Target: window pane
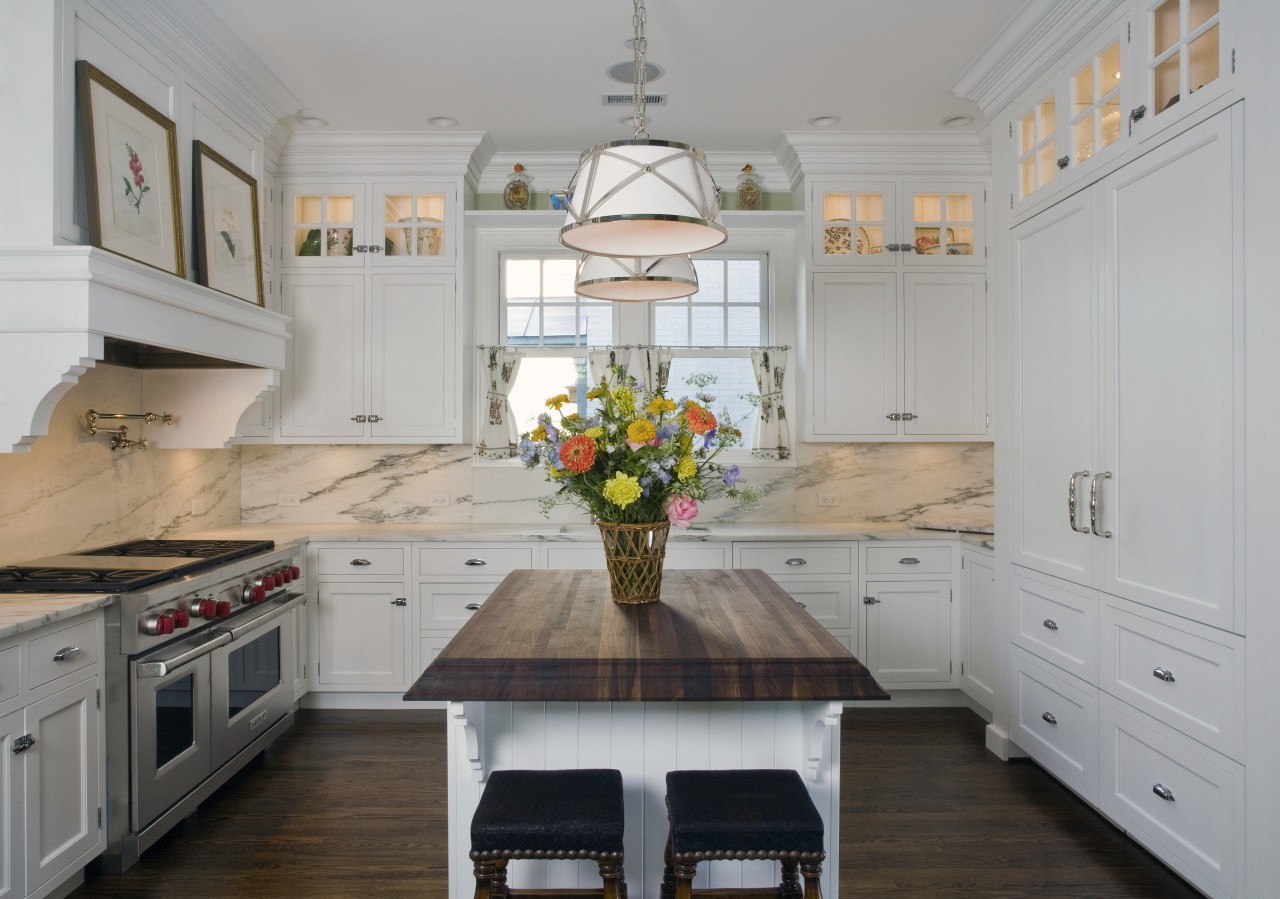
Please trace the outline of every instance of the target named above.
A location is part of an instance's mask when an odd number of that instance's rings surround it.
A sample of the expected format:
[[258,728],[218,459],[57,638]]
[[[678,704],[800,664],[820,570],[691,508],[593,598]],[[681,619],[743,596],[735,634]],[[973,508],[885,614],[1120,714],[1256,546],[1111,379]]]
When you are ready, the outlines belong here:
[[535,306],[524,306],[520,307],[507,307],[507,325],[506,330],[508,342],[522,344],[537,343],[540,334],[539,319],[539,309]]
[[693,308],[692,335],[692,343],[696,345],[718,346],[723,345],[725,341],[723,307],[718,306],[713,308],[697,307]]
[[725,296],[724,260],[716,260],[695,260],[694,264],[699,283],[699,290],[692,297],[693,302],[704,302],[719,303],[723,301]]
[[755,346],[761,344],[760,327],[760,313],[757,307],[730,306],[728,310],[728,335],[726,343],[731,346]]
[[605,305],[584,305],[580,309],[580,315],[582,323],[582,330],[585,335],[585,345],[594,346],[608,345],[611,341],[613,332],[613,309],[611,304]]
[[655,341],[660,344],[674,346],[685,346],[689,345],[688,320],[688,306],[683,303],[660,303],[654,305],[654,325]]
[[574,284],[576,273],[576,260],[566,259],[549,259],[544,261],[543,270],[543,297],[548,298],[571,298],[575,295]]
[[751,302],[758,303],[760,299],[761,277],[761,263],[757,260],[729,260],[727,264],[727,297],[733,302]]
[[576,307],[546,304],[543,310],[543,345],[562,346],[570,346],[579,344],[580,331]]
[[540,296],[540,260],[528,260],[510,259],[505,262],[504,285],[504,296],[508,299],[518,298],[535,299]]
[[[752,400],[758,393],[750,358],[678,358],[673,360],[668,385],[668,395],[673,398],[690,397],[702,393],[714,397],[708,403],[721,425],[731,424],[743,432],[745,446],[749,448],[755,425],[756,408]],[[714,380],[705,387],[699,387],[689,384],[687,379],[696,375],[709,376]]]
[[585,358],[562,357],[558,358],[525,358],[521,362],[516,381],[511,390],[509,397],[516,426],[521,434],[530,430],[536,425],[536,416],[547,411],[546,400],[559,393],[568,393],[572,405],[564,407],[561,411],[566,414],[578,409],[578,403],[585,403],[585,393],[588,388],[586,371],[587,367]]

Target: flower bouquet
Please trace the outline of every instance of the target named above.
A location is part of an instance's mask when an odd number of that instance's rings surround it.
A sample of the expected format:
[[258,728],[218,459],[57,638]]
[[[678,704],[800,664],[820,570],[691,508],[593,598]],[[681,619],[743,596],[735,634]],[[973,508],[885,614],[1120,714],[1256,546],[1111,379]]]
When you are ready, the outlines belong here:
[[[588,417],[575,412],[561,415],[558,423],[544,412],[533,430],[521,435],[517,453],[528,469],[542,465],[549,481],[559,486],[555,494],[542,500],[544,515],[556,504],[569,503],[590,513],[602,530],[615,602],[651,602],[657,599],[668,527],[687,528],[699,513],[699,502],[726,495],[745,508],[759,499],[756,491],[740,482],[737,465],[724,466],[715,459],[723,449],[741,442],[741,432],[730,424],[719,423],[703,396],[672,401],[662,389],[644,390],[632,376],[620,376],[614,369],[615,387],[604,379],[585,394],[595,407]],[[571,401],[565,393],[549,398],[547,407],[557,413]]]

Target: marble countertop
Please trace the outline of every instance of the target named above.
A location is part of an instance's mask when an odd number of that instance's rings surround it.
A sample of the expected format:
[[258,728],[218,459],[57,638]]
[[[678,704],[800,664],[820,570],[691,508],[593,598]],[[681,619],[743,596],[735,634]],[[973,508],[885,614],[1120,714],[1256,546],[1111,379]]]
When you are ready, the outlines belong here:
[[0,640],[29,631],[97,609],[103,608],[115,602],[118,597],[114,594],[21,593],[0,595]]

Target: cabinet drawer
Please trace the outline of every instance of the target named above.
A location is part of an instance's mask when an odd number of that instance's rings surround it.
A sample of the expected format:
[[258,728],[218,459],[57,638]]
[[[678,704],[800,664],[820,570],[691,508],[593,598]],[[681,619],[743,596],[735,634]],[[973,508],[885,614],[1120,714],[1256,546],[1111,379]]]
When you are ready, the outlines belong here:
[[502,577],[514,570],[534,568],[534,552],[532,547],[516,546],[443,545],[418,547],[418,571],[420,575],[449,575],[481,576],[487,578]]
[[1132,836],[1194,884],[1215,894],[1241,896],[1239,883],[1243,865],[1244,768],[1119,701],[1104,695],[1102,713],[1102,779],[1099,807]]
[[820,624],[829,629],[847,629],[851,627],[851,583],[847,581],[817,581],[779,578],[776,582]]
[[499,581],[488,581],[483,583],[471,582],[445,583],[425,583],[419,585],[420,629],[451,629],[455,631],[468,621],[498,585]]
[[29,643],[29,688],[34,689],[72,672],[97,664],[100,658],[98,621],[94,619],[74,626],[38,636]]
[[1048,771],[1089,802],[1096,802],[1097,779],[1097,709],[1098,695],[1095,689],[1074,684],[1051,673],[1022,652],[1014,651],[1015,705],[1014,740]]
[[[728,568],[729,555],[727,544],[702,543],[698,542],[676,543],[668,542],[665,549],[664,567],[668,569],[715,568]],[[600,541],[590,543],[558,543],[547,546],[547,568],[552,569],[580,568],[587,569],[605,569],[604,549]]]
[[849,574],[853,573],[853,549],[847,546],[820,546],[782,543],[778,544],[744,546],[737,552],[736,568],[761,569],[771,575],[818,575]]
[[1013,639],[1014,643],[1092,684],[1097,684],[1098,632],[1097,594],[1093,591],[1077,592],[1045,579],[1029,577],[1015,569],[1013,580],[1016,629]]
[[1145,610],[1138,615],[1108,601],[1103,608],[1102,659],[1100,685],[1104,690],[1224,754],[1240,759],[1244,746],[1244,639],[1181,619]]
[[352,575],[406,575],[406,549],[401,546],[380,546],[353,542],[335,546],[320,546],[316,552],[316,573],[321,576]]
[[865,559],[866,563],[865,575],[902,574],[914,576],[927,573],[950,574],[952,569],[952,551],[950,547],[925,546],[921,547],[909,546],[905,547],[867,547]]
[[20,663],[19,646],[12,646],[0,652],[0,704],[19,695],[20,691],[19,680]]

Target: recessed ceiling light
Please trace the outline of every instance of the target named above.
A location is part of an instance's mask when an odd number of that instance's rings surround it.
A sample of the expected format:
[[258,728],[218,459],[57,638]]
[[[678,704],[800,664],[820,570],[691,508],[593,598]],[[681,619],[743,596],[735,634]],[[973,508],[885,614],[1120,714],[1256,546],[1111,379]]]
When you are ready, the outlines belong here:
[[[634,84],[634,73],[635,65],[634,60],[626,60],[611,65],[605,72],[610,79],[627,84]],[[645,76],[646,84],[660,79],[665,71],[662,67],[646,60],[645,67]]]
[[330,124],[329,120],[316,115],[300,112],[295,117],[297,122],[305,127],[312,128],[323,128]]
[[433,126],[440,128],[451,128],[457,126],[459,123],[457,119],[449,116],[436,116],[428,119],[428,123]]
[[823,115],[810,118],[807,123],[814,127],[823,128],[832,127],[836,125],[841,121],[838,116],[828,115]]
[[974,123],[974,116],[961,114],[947,117],[941,120],[940,124],[944,127],[951,128],[962,128]]

